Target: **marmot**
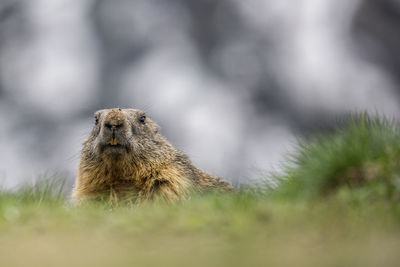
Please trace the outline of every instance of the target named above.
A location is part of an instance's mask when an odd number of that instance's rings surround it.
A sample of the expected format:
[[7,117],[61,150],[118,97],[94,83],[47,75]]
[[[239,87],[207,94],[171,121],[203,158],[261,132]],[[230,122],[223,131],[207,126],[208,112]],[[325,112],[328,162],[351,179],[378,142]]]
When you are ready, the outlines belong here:
[[168,201],[178,199],[187,195],[190,190],[206,191],[215,189],[225,191],[232,191],[233,187],[229,183],[196,168],[185,154],[174,147],[159,133],[159,126],[146,116],[145,112],[135,109],[117,109],[98,110],[95,114],[95,124],[89,137],[84,143],[76,182],[72,197],[79,202],[86,200],[101,199],[110,199],[123,200],[130,199],[137,200],[164,199]]

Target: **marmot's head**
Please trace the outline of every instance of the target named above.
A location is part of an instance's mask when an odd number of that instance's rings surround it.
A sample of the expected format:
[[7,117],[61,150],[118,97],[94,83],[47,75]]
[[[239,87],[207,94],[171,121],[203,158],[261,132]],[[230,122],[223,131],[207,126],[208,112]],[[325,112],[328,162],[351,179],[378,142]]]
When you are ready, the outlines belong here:
[[95,112],[95,124],[88,142],[91,147],[91,149],[96,155],[109,156],[118,156],[127,153],[133,153],[139,156],[151,151],[151,148],[155,146],[159,127],[156,123],[149,119],[143,111],[135,109],[106,109]]

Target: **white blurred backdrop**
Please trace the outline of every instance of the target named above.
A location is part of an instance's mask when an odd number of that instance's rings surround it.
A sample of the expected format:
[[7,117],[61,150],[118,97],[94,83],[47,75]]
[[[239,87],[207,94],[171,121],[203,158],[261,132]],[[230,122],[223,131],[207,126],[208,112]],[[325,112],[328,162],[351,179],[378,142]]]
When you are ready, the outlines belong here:
[[296,139],[330,127],[337,118],[349,112],[364,110],[399,118],[400,36],[400,5],[398,0],[245,0],[78,0],[0,0],[0,184],[9,189],[44,175],[62,175],[73,181],[78,164],[81,145],[89,133],[93,123],[92,114],[97,109],[115,107],[130,107],[143,109],[161,125],[163,134],[177,147],[187,153],[200,168],[225,178],[235,183],[251,183],[264,178],[269,170],[277,170],[285,154],[292,149]]

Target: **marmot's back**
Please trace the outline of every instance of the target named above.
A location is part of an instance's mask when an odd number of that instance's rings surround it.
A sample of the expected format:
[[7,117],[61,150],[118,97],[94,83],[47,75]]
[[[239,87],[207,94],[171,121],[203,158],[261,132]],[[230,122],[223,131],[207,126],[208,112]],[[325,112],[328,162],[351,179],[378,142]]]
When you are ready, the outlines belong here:
[[143,111],[132,109],[110,109],[97,111],[95,115],[95,124],[89,137],[84,143],[76,183],[73,194],[77,201],[112,197],[119,199],[131,198],[142,200],[156,198],[162,198],[168,200],[174,200],[186,195],[190,189],[204,191],[215,190],[233,190],[231,185],[219,178],[210,175],[196,168],[185,154],[175,148],[162,136],[158,132],[159,128],[157,124],[148,118]]

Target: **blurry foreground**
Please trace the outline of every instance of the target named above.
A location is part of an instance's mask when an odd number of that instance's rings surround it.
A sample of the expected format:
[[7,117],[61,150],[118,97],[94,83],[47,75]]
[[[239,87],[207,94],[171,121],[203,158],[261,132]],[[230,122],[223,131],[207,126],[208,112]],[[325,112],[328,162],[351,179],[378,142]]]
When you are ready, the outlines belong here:
[[76,208],[67,207],[61,202],[18,202],[15,196],[1,196],[0,201],[0,243],[2,247],[0,254],[0,265],[5,266],[268,266],[398,266],[400,243],[400,211],[385,203],[367,203],[357,205],[338,199],[311,204],[279,201],[272,201],[256,195],[243,192],[233,196],[218,196],[196,197],[187,202],[174,205],[157,204],[135,208],[121,207],[110,210],[104,205]]

